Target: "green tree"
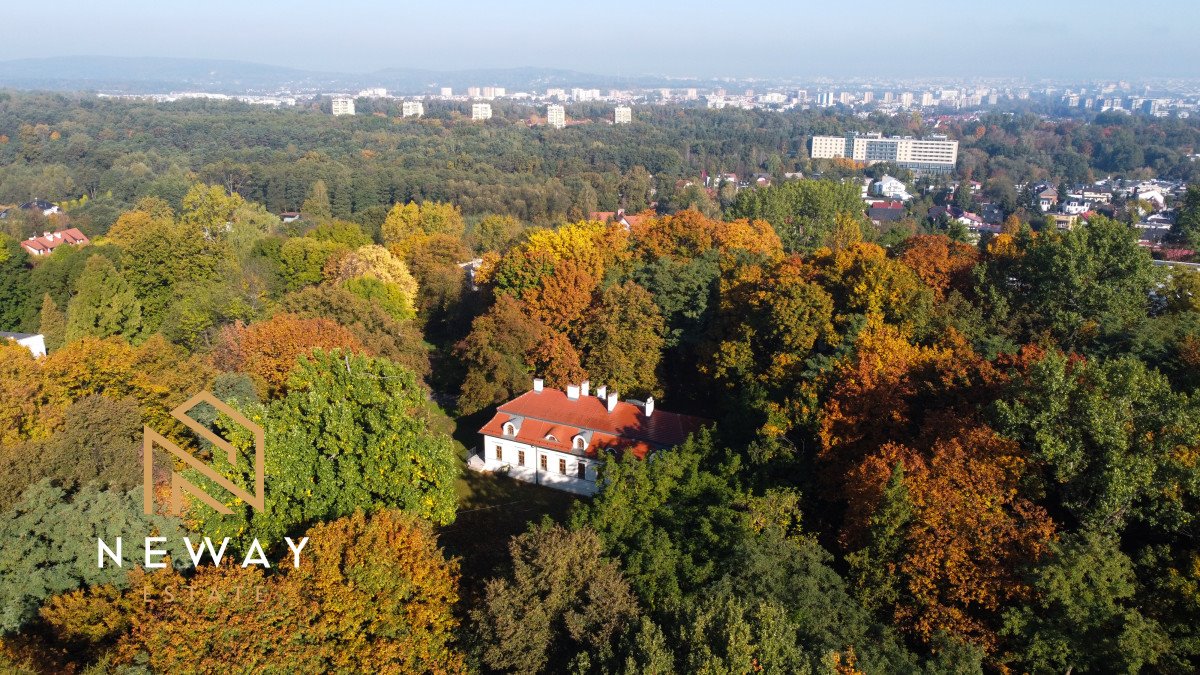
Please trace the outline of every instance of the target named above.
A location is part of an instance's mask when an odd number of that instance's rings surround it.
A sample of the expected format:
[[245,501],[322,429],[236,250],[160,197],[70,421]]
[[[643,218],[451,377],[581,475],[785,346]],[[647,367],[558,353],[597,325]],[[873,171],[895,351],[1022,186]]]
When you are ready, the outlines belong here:
[[863,219],[863,207],[857,186],[853,183],[828,180],[790,181],[763,189],[740,191],[729,210],[733,218],[764,219],[772,225],[789,252],[807,252],[827,244],[839,216]]
[[1173,391],[1165,376],[1132,357],[1081,362],[1053,352],[1032,366],[994,406],[1000,432],[1019,441],[1044,470],[1044,480],[1053,498],[1084,523],[1106,532],[1121,533],[1129,522],[1139,522],[1171,532],[1193,524],[1197,515],[1191,505],[1200,493],[1200,470],[1187,448],[1200,447],[1200,410],[1194,400]]
[[1171,235],[1174,240],[1195,250],[1200,250],[1200,184],[1193,184],[1188,186],[1183,201],[1177,213],[1176,220],[1171,229]]
[[56,350],[64,344],[66,337],[66,315],[60,310],[50,294],[46,292],[43,296],[42,308],[40,312],[39,333],[43,335],[47,351]]
[[[288,381],[287,396],[264,409],[250,406],[246,412],[263,420],[266,436],[266,509],[253,511],[238,499],[232,515],[222,515],[201,504],[195,504],[192,512],[207,533],[248,541],[251,536],[277,543],[306,523],[339,518],[361,509],[371,512],[383,508],[398,508],[432,522],[444,525],[455,518],[454,484],[459,464],[449,437],[430,427],[435,413],[415,375],[390,361],[337,350],[317,350],[299,360]],[[241,486],[250,487],[253,481],[252,463],[244,458],[232,466],[221,452],[214,455],[214,466]],[[248,432],[239,427],[228,430],[232,440],[246,458],[252,457],[253,447]],[[218,493],[219,488],[198,476],[196,480]]]
[[665,325],[652,296],[643,288],[631,281],[605,289],[585,320],[580,347],[583,353],[583,366],[595,383],[606,385],[615,391],[636,396],[662,395],[662,388],[659,379],[659,370],[664,344]]
[[117,335],[132,340],[140,336],[143,329],[142,305],[134,288],[106,257],[97,255],[89,258],[77,283],[78,292],[71,300],[68,306],[65,333],[66,340],[73,340],[85,336],[104,338]]
[[311,186],[301,208],[302,213],[316,219],[327,219],[332,218],[332,208],[328,188],[324,180],[318,179]]
[[4,234],[0,234],[0,326],[6,331],[17,331],[25,325],[29,309],[30,283],[30,274],[27,263],[27,254],[19,243]]
[[227,193],[223,186],[196,183],[183,198],[183,210],[180,217],[180,223],[200,228],[210,236],[223,235],[232,228],[235,212],[246,203],[240,195]]
[[1064,349],[1099,349],[1105,340],[1117,339],[1146,320],[1150,307],[1150,292],[1161,283],[1161,272],[1154,267],[1148,251],[1137,244],[1136,232],[1123,224],[1103,217],[1095,217],[1087,223],[1064,233],[1048,232],[1035,237],[1025,235],[1017,239],[1023,254],[1012,260],[995,260],[988,264],[989,285],[1004,299],[995,307],[1010,308],[1021,340],[1047,331]]
[[880,504],[870,518],[867,546],[846,556],[860,601],[870,610],[877,612],[890,608],[900,601],[903,583],[899,570],[904,551],[907,529],[913,518],[913,509],[904,480],[903,464],[897,463],[880,500]]
[[[89,484],[73,494],[44,480],[27,490],[17,505],[5,513],[0,524],[0,535],[7,544],[0,549],[0,633],[14,632],[33,618],[39,605],[49,597],[87,585],[110,584],[123,587],[131,561],[144,560],[143,536],[168,536],[168,543],[162,547],[171,551],[173,561],[178,564],[189,559],[173,546],[184,534],[177,519],[143,515],[141,488],[125,493],[99,489]],[[99,537],[115,550],[117,537],[123,537],[124,568],[107,560],[103,569],[97,566]]]
[[638,606],[616,563],[604,557],[600,540],[589,528],[569,530],[557,525],[545,525],[511,539],[509,546],[512,563],[512,573],[488,582],[482,606],[472,612],[473,623],[477,626],[483,646],[482,657],[490,668],[528,673],[543,672],[566,672],[570,663],[579,664],[583,658],[595,668],[612,661],[615,655],[614,642],[639,615]]
[[1026,605],[1012,608],[1006,613],[1004,632],[1014,643],[1010,658],[1022,671],[1039,673],[1085,672],[1138,673],[1155,664],[1170,645],[1169,637],[1155,621],[1142,614],[1136,594],[1138,585],[1132,561],[1122,552],[1117,538],[1090,530],[1084,530],[1055,545],[1053,555],[1033,571],[1033,600]]

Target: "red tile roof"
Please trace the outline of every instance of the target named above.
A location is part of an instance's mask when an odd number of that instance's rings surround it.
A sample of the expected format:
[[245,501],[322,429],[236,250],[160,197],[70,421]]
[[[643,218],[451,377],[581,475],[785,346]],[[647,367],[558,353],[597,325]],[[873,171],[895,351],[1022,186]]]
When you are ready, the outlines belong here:
[[64,243],[82,245],[90,243],[88,238],[77,228],[69,228],[37,237],[32,237],[22,242],[22,246],[31,253],[35,255],[40,255],[49,253]]
[[540,392],[530,391],[498,407],[496,415],[479,430],[481,434],[504,438],[504,424],[510,421],[519,422],[516,439],[534,446],[570,453],[581,454],[571,448],[575,435],[591,433],[585,456],[596,457],[599,450],[631,451],[637,458],[643,458],[652,451],[673,446],[683,442],[692,433],[702,428],[708,421],[701,418],[658,410],[647,418],[642,405],[619,401],[611,413],[607,409],[605,401],[595,396],[581,396],[576,400],[569,399],[562,390],[546,388]]

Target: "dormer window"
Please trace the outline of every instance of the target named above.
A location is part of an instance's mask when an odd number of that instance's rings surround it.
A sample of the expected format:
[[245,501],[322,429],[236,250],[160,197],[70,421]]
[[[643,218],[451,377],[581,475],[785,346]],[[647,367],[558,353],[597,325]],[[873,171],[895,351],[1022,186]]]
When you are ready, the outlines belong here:
[[509,436],[516,436],[516,428],[511,422],[505,424],[503,428],[504,435]]
[[547,440],[552,441],[556,443],[559,442],[557,438],[552,434],[548,434],[545,436],[545,440]]
[[574,448],[577,450],[585,450],[587,446],[587,442],[582,436],[577,436],[574,440]]

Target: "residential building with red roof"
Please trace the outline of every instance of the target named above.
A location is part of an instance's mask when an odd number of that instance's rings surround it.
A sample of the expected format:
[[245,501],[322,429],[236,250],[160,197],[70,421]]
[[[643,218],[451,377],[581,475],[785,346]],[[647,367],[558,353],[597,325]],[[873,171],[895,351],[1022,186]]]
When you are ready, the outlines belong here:
[[89,240],[78,228],[69,228],[52,232],[44,232],[42,236],[31,237],[21,243],[22,247],[32,255],[38,256],[50,254],[60,245],[67,244],[81,246],[89,244]]
[[701,429],[708,422],[701,418],[658,410],[652,397],[644,401],[620,400],[617,392],[610,392],[603,386],[591,394],[589,382],[569,386],[566,391],[544,387],[542,379],[535,379],[531,390],[498,407],[492,419],[480,429],[482,444],[479,454],[471,458],[471,467],[479,471],[503,472],[517,479],[579,494],[592,495],[597,492],[597,469],[605,457],[628,452],[643,460],[653,452],[680,444],[691,434]]

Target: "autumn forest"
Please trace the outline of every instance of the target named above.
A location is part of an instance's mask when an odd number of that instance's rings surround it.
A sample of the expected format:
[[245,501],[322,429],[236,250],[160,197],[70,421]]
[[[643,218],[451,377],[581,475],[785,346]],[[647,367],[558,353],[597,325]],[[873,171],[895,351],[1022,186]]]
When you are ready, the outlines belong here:
[[[872,129],[917,135],[933,128],[918,115],[864,119],[832,112],[647,108],[633,125],[608,125],[586,105],[571,114],[594,122],[559,130],[526,124],[527,110],[502,104],[486,123],[447,102],[417,121],[386,104],[338,119],[316,107],[279,110],[220,102],[154,103],[51,94],[0,93],[0,106],[0,259],[0,330],[44,335],[46,356],[0,342],[0,671],[43,673],[227,672],[237,672],[792,673],[1188,673],[1200,670],[1200,270],[1158,262],[1132,226],[1142,206],[1121,201],[1067,230],[1050,226],[1031,202],[1030,185],[1159,178],[1192,184],[1173,199],[1172,245],[1192,256],[1200,241],[1200,122],[1103,114],[1060,120],[1021,109],[938,122],[962,147],[955,176],[938,178],[808,157],[807,137]],[[614,452],[604,460],[599,495],[574,499],[498,476],[469,476],[464,464],[493,408],[530,389],[534,376],[559,389],[583,380],[712,421],[701,433],[644,461]],[[266,430],[265,508],[227,498],[228,514],[191,499],[180,517],[143,513],[142,432],[147,425],[246,487],[255,476],[169,414],[199,390],[209,390]],[[867,219],[859,185],[887,170],[909,180],[917,196],[900,220],[881,224]],[[228,555],[240,562],[257,539],[272,567],[193,564],[182,537],[229,538]],[[980,235],[926,213],[955,200],[996,203],[1004,224]],[[91,242],[34,257],[20,242],[62,228],[78,228]],[[245,455],[255,439],[213,407],[195,414]],[[129,564],[97,568],[95,539],[124,533]],[[168,567],[144,570],[144,535],[167,537]],[[760,185],[704,184],[722,171],[765,178]],[[294,568],[284,537],[306,537],[304,564]],[[35,197],[58,205],[58,214],[18,206]],[[218,496],[220,487],[189,469],[183,473]]]

